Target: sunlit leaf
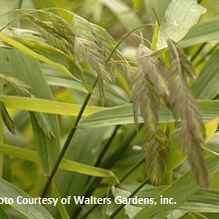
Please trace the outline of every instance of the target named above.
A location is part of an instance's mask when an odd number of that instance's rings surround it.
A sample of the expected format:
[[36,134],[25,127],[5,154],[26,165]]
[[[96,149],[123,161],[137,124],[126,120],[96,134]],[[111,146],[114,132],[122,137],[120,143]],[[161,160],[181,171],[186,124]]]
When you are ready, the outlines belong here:
[[[41,112],[53,114],[66,115],[73,116],[77,116],[80,110],[81,106],[81,105],[77,104],[65,103],[51,100],[36,98],[21,97],[15,96],[0,96],[0,102],[5,103],[6,107],[19,110],[24,110],[36,112]],[[93,106],[88,106],[85,111],[83,115],[86,116],[88,115],[102,110],[106,108],[103,107]]]
[[[133,105],[131,104],[127,104],[119,106],[118,106],[105,109],[99,112],[97,112],[83,119],[80,124],[80,127],[99,127],[110,126],[120,124],[132,124],[134,123],[133,114]],[[219,101],[215,100],[216,101],[206,100],[198,100],[197,102],[200,109],[201,114],[204,120],[211,120],[219,117]],[[173,119],[165,109],[164,109],[159,112],[159,122],[162,123],[167,121],[171,122],[175,121]],[[139,120],[138,121],[139,123],[143,123],[143,119],[139,116]]]
[[24,45],[13,39],[9,37],[2,33],[0,33],[0,40],[1,40],[6,43],[13,47],[18,49],[23,52],[33,57],[34,58],[38,59],[38,60],[50,65],[59,70],[62,71],[69,76],[72,77],[71,71],[70,73],[65,67],[50,60],[44,56],[41,55],[33,51]]
[[182,47],[187,47],[198,44],[211,41],[219,40],[219,29],[218,25],[217,25],[219,21],[219,17],[214,17],[206,21],[196,25],[192,27],[185,37],[181,42],[180,45],[184,46]]
[[210,121],[206,123],[205,122],[206,137],[207,141],[211,139],[214,135],[217,130],[217,129],[219,122],[219,118],[217,118],[215,119]]
[[[59,168],[63,170],[74,172],[87,175],[98,177],[109,178],[113,178],[117,184],[119,182],[117,178],[114,173],[108,170],[81,163],[70,160],[64,159],[61,163]],[[32,150],[24,149],[14,146],[0,143],[0,152],[6,155],[12,156],[18,158],[34,162],[39,164],[40,162],[39,157],[38,157],[36,152]]]
[[177,0],[173,0],[169,5],[165,14],[164,20],[162,21],[157,47],[160,49],[166,46],[167,46],[166,41],[169,38],[177,42],[180,40],[187,34],[191,27],[197,23],[201,15],[205,13],[206,9],[202,6],[198,5],[196,0],[187,0],[183,1]]
[[4,122],[4,123],[8,129],[11,133],[15,134],[15,129],[14,124],[4,104],[2,103],[0,103],[0,110],[1,116]]

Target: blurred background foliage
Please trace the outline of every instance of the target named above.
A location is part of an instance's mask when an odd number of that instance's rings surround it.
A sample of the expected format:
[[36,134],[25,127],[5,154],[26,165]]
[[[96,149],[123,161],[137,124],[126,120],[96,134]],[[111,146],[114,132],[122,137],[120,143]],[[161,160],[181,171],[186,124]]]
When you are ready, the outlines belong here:
[[[139,186],[144,187],[138,195],[153,197],[164,194],[178,198],[185,192],[187,197],[179,202],[179,206],[167,208],[168,216],[163,215],[160,209],[155,209],[151,214],[161,218],[177,219],[204,218],[217,219],[219,214],[218,206],[219,202],[219,183],[218,159],[213,159],[218,156],[219,146],[218,119],[219,111],[218,107],[219,89],[219,55],[218,51],[219,29],[219,2],[215,0],[204,0],[200,2],[207,10],[198,23],[211,22],[210,30],[199,30],[200,37],[196,43],[196,37],[192,38],[195,31],[185,37],[185,51],[190,57],[199,75],[198,81],[191,83],[191,90],[196,98],[206,100],[199,103],[206,120],[207,140],[208,149],[214,151],[216,155],[206,152],[205,157],[210,159],[210,188],[205,190],[200,188],[189,174],[182,175],[190,170],[183,151],[179,147],[179,141],[177,135],[177,130],[171,122],[168,126],[169,132],[170,146],[167,158],[167,168],[160,185],[154,186],[148,181],[144,182],[147,177],[145,169],[143,144],[145,140],[146,132],[143,125],[139,126],[138,131],[133,123],[131,101],[131,90],[127,83],[126,78],[121,77],[116,83],[104,83],[104,94],[101,89],[102,85],[98,84],[94,90],[87,109],[87,115],[103,110],[100,114],[85,118],[70,144],[65,159],[110,170],[120,179],[121,183],[119,187],[111,188],[115,181],[109,177],[111,172],[97,172],[102,178],[95,178],[95,170],[87,169],[88,175],[79,174],[84,171],[82,167],[77,168],[71,163],[66,164],[55,177],[56,187],[50,195],[64,197],[78,195],[95,196],[99,197],[117,195],[127,196]],[[77,116],[79,110],[72,107],[69,113],[65,104],[62,109],[57,106],[57,111],[64,111],[57,116],[46,115],[40,119],[33,113],[28,113],[31,109],[31,103],[20,102],[16,99],[3,99],[0,100],[5,102],[15,126],[16,135],[11,134],[4,126],[1,120],[0,127],[1,177],[15,186],[14,191],[18,192],[17,186],[31,196],[40,196],[56,158]],[[150,24],[148,27],[140,28],[123,40],[119,48],[124,57],[131,63],[135,62],[136,50],[141,40],[141,32],[148,41],[152,41],[156,21],[160,24],[165,15],[166,10],[171,0],[38,0],[0,0],[0,26],[11,36],[10,27],[14,28],[11,35],[28,37],[28,33],[38,39],[39,35],[24,30],[39,31],[29,20],[23,18],[18,11],[53,8],[53,12],[65,20],[69,19],[68,14],[55,8],[66,9],[107,30],[115,40],[115,44],[128,32],[141,25]],[[71,66],[77,79],[85,81],[89,86],[70,78],[58,69],[42,63],[19,51],[10,51],[5,44],[1,44],[0,55],[0,74],[15,77],[29,87],[34,97],[66,103],[81,105],[95,78],[95,73],[87,65],[82,65],[82,71],[75,65]],[[47,206],[49,216],[41,209],[41,218],[48,218],[52,215],[56,218],[111,218],[110,214],[117,212],[117,206],[113,205],[105,206],[84,206],[68,205],[64,206],[60,204],[58,208]],[[23,210],[16,206],[0,205],[0,218],[20,218],[29,217],[29,210]],[[114,218],[132,218],[139,210],[132,206],[125,206]],[[4,86],[0,83],[0,94],[4,96],[19,96],[13,86]],[[53,61],[68,66],[63,55],[48,55],[44,50],[46,58],[51,56]],[[101,109],[91,107],[95,106],[104,107],[123,106],[108,112]],[[43,21],[49,19],[46,15],[39,12],[36,16]],[[159,126],[163,130],[167,129],[167,123],[164,118]],[[6,192],[10,186],[4,182],[0,182]],[[54,110],[55,105],[47,105],[47,112]],[[38,102],[34,106],[39,112],[41,108]],[[125,119],[116,117],[119,112]],[[56,138],[48,137],[48,133],[56,136]],[[0,197],[7,195],[12,193],[1,193]],[[211,21],[215,20],[214,27]]]

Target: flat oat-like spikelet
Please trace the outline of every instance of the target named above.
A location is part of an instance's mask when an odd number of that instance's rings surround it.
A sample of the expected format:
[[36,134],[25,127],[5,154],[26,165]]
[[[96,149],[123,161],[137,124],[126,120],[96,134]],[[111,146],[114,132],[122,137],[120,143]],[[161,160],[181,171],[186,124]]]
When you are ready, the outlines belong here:
[[137,61],[137,68],[136,72],[132,74],[133,76],[131,80],[133,92],[134,112],[135,122],[138,122],[138,116],[139,110],[144,120],[145,126],[153,133],[155,133],[157,128],[158,122],[158,111],[160,108],[160,106],[169,95],[168,86],[165,75],[166,70],[165,69],[162,62],[158,58],[152,54],[151,50],[142,44],[140,44],[137,53],[136,57]]
[[166,165],[166,158],[168,147],[167,148],[167,143],[165,140],[165,135],[162,131],[158,130],[156,134],[152,135],[150,139],[146,139],[144,147],[145,149],[145,155],[146,169],[147,175],[150,179],[151,183],[156,185],[161,183],[162,177],[165,171]]
[[188,160],[192,168],[192,170],[199,184],[205,188],[208,184],[208,176],[203,155],[203,147],[205,139],[205,130],[203,121],[199,111],[195,100],[190,92],[187,82],[188,77],[195,78],[195,70],[192,64],[182,49],[177,46],[172,40],[168,40],[168,46],[171,59],[172,60],[169,78],[170,96],[170,102],[171,108],[176,118],[180,118],[181,122],[181,127],[180,131],[181,139],[181,143],[183,147],[187,154]]

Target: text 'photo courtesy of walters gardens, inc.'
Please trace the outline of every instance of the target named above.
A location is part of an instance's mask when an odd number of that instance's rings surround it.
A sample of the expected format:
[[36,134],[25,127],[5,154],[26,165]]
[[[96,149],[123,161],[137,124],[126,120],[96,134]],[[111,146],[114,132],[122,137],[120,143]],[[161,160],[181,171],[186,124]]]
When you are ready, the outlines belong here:
[[157,197],[155,201],[155,198],[139,197],[135,196],[131,197],[116,196],[112,198],[110,197],[98,197],[92,196],[88,197],[82,196],[69,196],[60,198],[48,197],[49,198],[43,197],[45,198],[39,197],[29,197],[17,196],[16,198],[8,197],[0,197],[0,205],[7,204],[11,205],[15,204],[24,205],[36,205],[38,204],[43,205],[47,205],[56,206],[59,202],[64,205],[108,205],[112,204],[123,205],[149,205],[154,206],[158,204],[165,205],[173,205],[177,204],[174,198],[170,198],[164,197],[162,195],[157,199]]

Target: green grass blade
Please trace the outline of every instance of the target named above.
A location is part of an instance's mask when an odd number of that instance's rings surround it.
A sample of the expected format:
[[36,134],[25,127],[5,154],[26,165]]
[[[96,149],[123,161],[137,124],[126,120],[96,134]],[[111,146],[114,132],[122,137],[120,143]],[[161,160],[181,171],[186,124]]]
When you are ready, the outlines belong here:
[[4,199],[5,197],[9,197],[13,199],[14,201],[14,203],[10,205],[13,208],[25,216],[30,219],[38,219],[36,218],[45,219],[54,219],[52,216],[42,205],[38,204],[35,205],[19,204],[16,202],[17,197],[22,196],[26,198],[32,198],[29,195],[16,186],[0,178],[0,198]]
[[[59,167],[62,170],[71,171],[69,172],[74,172],[91,176],[107,178],[113,178],[117,183],[119,182],[117,178],[114,173],[110,171],[105,169],[99,168],[89,165],[65,159],[64,158]],[[26,149],[20,148],[16,146],[0,143],[0,153],[2,153],[6,155],[15,157],[21,159],[31,161],[39,164],[40,162],[39,158],[36,152],[35,151]]]
[[18,41],[29,48],[33,51],[43,56],[48,58],[48,59],[60,64],[60,65],[65,66],[73,72],[79,72],[81,71],[80,67],[76,62],[74,56],[73,58],[73,54],[70,56],[59,49],[42,42],[34,40],[30,40],[22,38],[18,38]]
[[197,23],[201,15],[205,13],[206,9],[203,7],[197,4],[198,3],[194,0],[183,0],[185,1],[177,0],[173,0],[169,5],[166,12],[165,17],[161,24],[161,27],[158,42],[157,48],[160,49],[166,47],[166,41],[168,38],[173,40],[177,42],[183,38],[188,32],[191,27]]
[[[12,72],[16,78],[24,83],[30,87],[32,95],[36,97],[47,99],[53,99],[52,93],[45,79],[41,69],[41,66],[38,61],[31,57],[15,49],[11,50],[6,50],[5,52],[8,60],[4,60],[10,64]],[[31,123],[35,139],[36,147],[40,157],[42,166],[43,166],[43,170],[47,173],[51,170],[58,155],[60,147],[59,136],[59,126],[57,116],[53,115],[46,115],[45,113],[47,126],[50,127],[52,132],[57,137],[51,137],[46,134],[46,130],[43,130],[43,126],[40,126],[38,122],[35,117],[31,114]]]
[[[93,114],[83,119],[80,124],[80,127],[84,128],[91,127],[99,127],[116,125],[121,124],[132,124],[134,123],[133,116],[133,108],[132,104],[127,104],[123,105],[109,108]],[[197,102],[199,106],[201,113],[202,116],[204,120],[211,120],[216,118],[219,117],[219,101],[215,100],[216,101],[204,100],[198,100]],[[172,117],[164,110],[159,111],[159,121],[160,123],[164,122],[164,123],[168,120],[169,122],[174,121]],[[139,123],[143,123],[143,119],[139,118]]]
[[[155,200],[157,201],[157,205],[156,205],[152,207],[148,205],[141,210],[140,211],[134,218],[135,219],[143,218],[145,219],[149,219],[155,217],[160,219],[164,219],[173,210],[178,208],[184,203],[194,194],[198,191],[199,187],[192,176],[191,172],[189,172],[184,175],[178,179],[172,184],[171,184],[163,190],[156,196]],[[213,175],[219,168],[219,158],[215,157],[208,160],[208,166],[209,176],[213,176]],[[170,205],[165,205],[159,204],[160,196],[161,194],[163,197],[174,198],[176,204]]]
[[35,151],[22,148],[15,146],[2,143],[0,143],[0,153],[2,153],[6,155],[14,157],[25,160],[31,161],[39,164],[40,162],[40,161],[36,152]]
[[117,183],[119,182],[118,180],[112,172],[110,171],[88,165],[79,163],[74,161],[67,160],[63,160],[61,163],[60,168],[64,169],[65,170],[77,172],[75,171],[76,169],[78,173],[79,173],[83,174],[88,175],[99,177],[108,177],[116,179]]
[[218,74],[219,64],[218,60],[219,58],[219,49],[217,49],[208,61],[207,63],[199,75],[199,77],[197,81],[193,84],[192,89],[193,92],[196,98],[203,99],[213,99],[219,95],[219,72]]
[[[81,105],[77,104],[65,103],[56,101],[37,98],[20,97],[14,96],[0,96],[0,102],[4,103],[6,107],[19,110],[25,110],[35,112],[41,112],[54,114],[65,115],[73,116],[77,116],[80,110],[81,106]],[[104,107],[92,106],[87,106],[84,113],[84,116],[87,116],[93,113],[100,111],[104,109]]]
[[[191,212],[200,212],[218,213],[219,211],[218,207],[219,201],[219,193],[218,189],[199,189],[185,202],[176,210],[180,211],[179,210]],[[151,187],[150,185],[146,185],[145,188],[138,193],[138,197],[153,197],[165,190],[168,186],[161,186]],[[128,215],[132,218],[143,208],[143,205],[140,206],[125,206],[125,210]],[[127,197],[131,194],[131,189],[126,190],[118,188],[114,188],[116,189],[113,192],[114,196],[118,196]]]
[[181,42],[180,45],[184,47],[187,47],[202,43],[212,41],[219,40],[219,24],[218,26],[219,21],[219,17],[215,17],[211,19],[202,23],[196,25],[192,27],[185,37]]
[[62,219],[70,219],[70,217],[66,209],[65,205],[61,203],[61,197],[57,188],[54,183],[52,186],[52,192],[51,190],[53,197],[59,198],[58,199],[57,207],[60,213]]
[[153,11],[154,9],[156,13],[160,23],[163,19],[165,15],[165,10],[166,12],[167,7],[171,1],[172,0],[161,0],[163,1],[157,0],[144,0],[146,7],[148,13],[150,18],[153,22],[154,24],[156,20],[155,15]]
[[3,120],[5,125],[10,132],[14,134],[15,134],[15,131],[14,124],[8,112],[7,111],[7,110],[4,104],[2,103],[0,103],[0,110],[1,116]]
[[0,218],[9,219],[11,219],[9,217],[4,210],[5,209],[0,208]]
[[[88,116],[81,121],[80,127],[94,127],[109,126],[121,124],[134,124],[133,115],[133,111],[132,104],[127,104],[119,106],[106,108],[103,107],[89,106],[88,105],[85,111],[84,116]],[[42,112],[54,114],[76,116],[80,109],[80,105],[75,104],[63,103],[55,101],[47,100],[36,98],[17,97],[11,96],[0,96],[0,101],[4,103],[8,108],[23,110],[38,112]],[[202,115],[205,120],[210,120],[219,117],[219,101],[202,100],[198,100],[198,102]],[[160,122],[166,122],[166,120],[173,121],[173,118],[171,117],[164,110],[159,113],[160,118]],[[139,118],[139,122],[143,122],[142,118]]]
[[218,189],[209,189],[207,190],[201,190],[196,193],[185,203],[179,208],[181,209],[196,212],[204,212],[215,213],[219,213],[219,207],[218,209],[219,203],[219,193]]
[[58,63],[52,61],[44,56],[41,55],[35,52],[27,47],[21,43],[11,38],[0,32],[0,40],[15,48],[16,48],[21,51],[34,58],[51,66],[63,72],[69,76],[72,77],[72,75],[70,71],[65,67],[63,65],[57,64]]

